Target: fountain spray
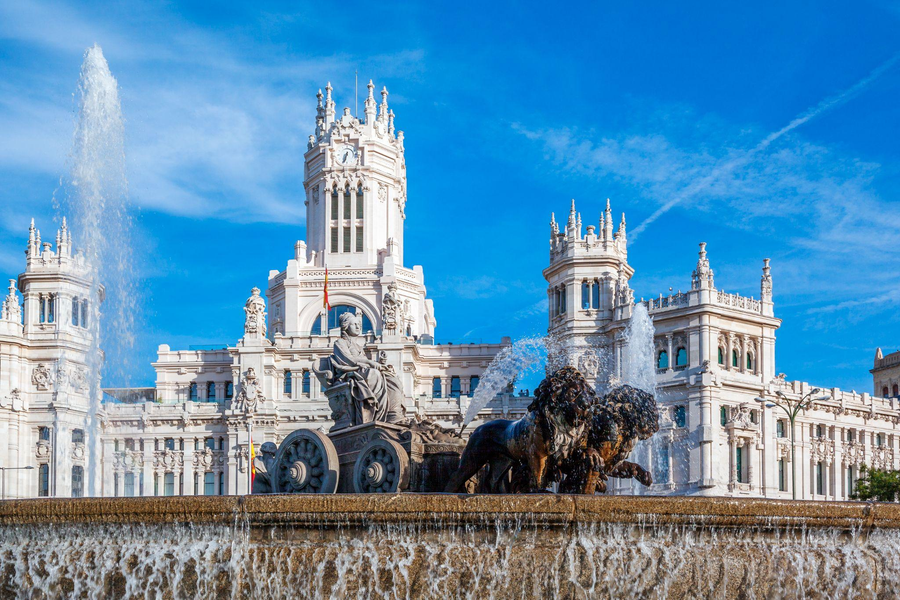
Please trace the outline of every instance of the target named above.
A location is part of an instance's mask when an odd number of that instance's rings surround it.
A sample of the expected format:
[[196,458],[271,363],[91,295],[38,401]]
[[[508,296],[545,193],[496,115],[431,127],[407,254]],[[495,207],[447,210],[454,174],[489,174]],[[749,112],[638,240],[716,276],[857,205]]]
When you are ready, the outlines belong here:
[[[112,368],[121,379],[126,374],[124,360],[134,343],[134,321],[136,298],[132,276],[130,226],[124,146],[124,121],[121,110],[117,83],[99,45],[86,49],[75,96],[77,108],[68,179],[64,183],[60,212],[70,215],[79,245],[88,265],[90,282],[90,317],[88,321],[91,344],[86,360],[89,373],[89,405],[86,419],[87,467],[87,495],[99,495],[100,453],[101,369],[110,374],[110,364],[104,370],[104,354],[99,347],[102,338],[108,355],[116,360]],[[107,336],[101,333],[101,302],[105,302],[102,327]]]

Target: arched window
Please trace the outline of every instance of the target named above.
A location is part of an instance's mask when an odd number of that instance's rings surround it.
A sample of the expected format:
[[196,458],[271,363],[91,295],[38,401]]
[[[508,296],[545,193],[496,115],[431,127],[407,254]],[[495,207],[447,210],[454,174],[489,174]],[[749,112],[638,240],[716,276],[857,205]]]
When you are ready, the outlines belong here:
[[718,359],[717,361],[719,365],[724,365],[725,363],[725,352],[724,348],[720,346],[719,348],[718,346]]
[[89,321],[88,309],[89,305],[88,300],[84,299],[81,303],[81,327],[86,328],[88,327]]
[[753,370],[754,367],[753,362],[754,357],[753,357],[752,353],[748,352],[746,358],[746,369],[749,370]]
[[311,384],[310,378],[311,378],[309,370],[304,370],[302,378],[302,394],[306,396],[310,396],[310,382]]
[[233,397],[233,382],[227,382],[225,385],[225,398],[230,401]]
[[687,355],[686,348],[682,347],[679,347],[676,352],[676,366],[687,366]]
[[198,390],[196,382],[192,382],[189,386],[189,401],[198,401]]
[[[327,326],[328,330],[334,329],[340,327],[340,316],[344,313],[349,312],[354,313],[359,309],[350,305],[337,305],[331,307],[328,313],[327,322]],[[362,333],[364,334],[375,331],[369,318],[363,311],[362,314]],[[321,319],[317,316],[311,328],[311,335],[322,335],[321,328]]]
[[886,398],[889,397],[889,388],[886,386],[885,385],[882,389],[882,397]]
[[668,354],[666,350],[661,350],[658,354],[658,361],[657,368],[662,369],[667,369],[669,366],[669,361]]
[[900,397],[900,389],[898,389],[898,384],[894,384],[893,387],[892,395],[895,397]]
[[56,312],[55,308],[56,300],[56,296],[51,294],[48,301],[48,314],[47,323],[54,323],[55,319],[55,312]]
[[[339,217],[339,198],[336,186],[332,191],[331,211],[331,219],[336,221]],[[335,251],[337,249],[332,249]]]
[[739,367],[740,363],[739,358],[739,354],[737,350],[733,350],[732,353],[732,366],[736,368]]
[[590,284],[586,281],[582,282],[581,291],[582,295],[581,308],[585,310],[589,309],[591,304],[590,300]]
[[290,370],[285,370],[284,375],[284,385],[283,383],[284,394],[287,396],[291,396],[292,392],[292,374]]
[[208,382],[206,386],[206,390],[207,398],[210,402],[214,402],[217,400],[216,395],[216,386],[215,382]]
[[432,385],[432,398],[441,398],[442,396],[441,379],[438,377],[434,377]]
[[82,497],[84,493],[83,484],[84,471],[82,466],[72,466],[72,497],[77,498]]
[[80,321],[80,303],[78,297],[73,297],[72,302],[72,325],[78,328]]
[[599,309],[600,303],[600,286],[599,282],[595,280],[592,285],[592,309]]

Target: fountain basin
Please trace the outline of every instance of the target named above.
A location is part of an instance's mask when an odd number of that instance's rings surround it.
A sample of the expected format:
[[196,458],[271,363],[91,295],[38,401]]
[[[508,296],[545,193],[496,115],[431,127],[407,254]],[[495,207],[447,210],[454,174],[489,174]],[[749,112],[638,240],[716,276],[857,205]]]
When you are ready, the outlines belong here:
[[47,499],[0,502],[0,597],[31,597],[32,589],[42,589],[47,596],[136,597],[371,597],[494,598],[547,597],[769,598],[826,597],[888,598],[900,596],[900,505],[850,502],[801,502],[734,498],[529,495],[370,494],[364,495],[325,494],[222,497]]

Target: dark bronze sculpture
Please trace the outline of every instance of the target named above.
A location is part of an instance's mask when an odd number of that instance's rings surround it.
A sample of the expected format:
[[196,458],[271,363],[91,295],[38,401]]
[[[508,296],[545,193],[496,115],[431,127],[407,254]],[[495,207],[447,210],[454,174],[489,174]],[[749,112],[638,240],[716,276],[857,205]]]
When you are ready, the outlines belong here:
[[486,423],[474,431],[461,457],[459,468],[446,487],[447,492],[463,492],[468,480],[481,471],[478,491],[489,493],[516,493],[544,491],[553,483],[559,483],[560,492],[591,494],[605,491],[608,477],[635,478],[646,486],[653,481],[648,471],[626,459],[637,441],[650,438],[658,429],[658,408],[651,394],[627,385],[618,387],[599,399],[581,374],[572,367],[563,367],[547,377],[537,389],[528,414],[517,421],[497,420]]
[[[535,398],[528,409],[528,414],[519,420],[494,420],[480,426],[472,434],[460,459],[459,468],[444,489],[449,492],[463,492],[466,482],[487,465],[487,482],[482,484],[482,491],[493,493],[511,493],[543,491],[551,482],[551,476],[563,460],[582,443],[595,395],[581,373],[572,367],[563,367],[546,378],[535,391]],[[592,454],[587,452],[588,460]]]

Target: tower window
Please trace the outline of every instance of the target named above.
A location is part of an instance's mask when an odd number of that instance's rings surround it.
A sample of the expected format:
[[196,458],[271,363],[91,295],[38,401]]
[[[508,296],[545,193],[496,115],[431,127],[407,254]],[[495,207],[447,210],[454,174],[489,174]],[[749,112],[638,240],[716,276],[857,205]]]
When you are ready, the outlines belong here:
[[364,198],[362,186],[357,189],[356,206],[356,219],[364,219]]
[[285,396],[291,396],[292,392],[292,374],[290,370],[286,370],[284,373],[284,381],[283,388]]
[[216,386],[215,382],[208,382],[206,391],[207,393],[207,398],[210,402],[214,402],[217,400],[216,395]]
[[72,302],[72,326],[78,327],[80,323],[80,303],[78,297],[73,297]]
[[39,297],[39,323],[46,323],[46,305],[47,299],[42,293]]
[[344,219],[351,219],[351,196],[349,188],[347,188],[344,193],[343,216]]
[[338,196],[337,189],[334,189],[332,193],[331,208],[331,219],[336,221],[339,217]]
[[438,399],[442,397],[441,381],[439,377],[434,377],[432,384],[432,397]]
[[687,366],[687,352],[685,347],[679,347],[676,352],[676,366]]
[[331,229],[331,251],[335,253],[339,252],[338,231],[338,227],[333,226]]
[[582,283],[581,289],[582,297],[581,307],[586,310],[590,308],[590,284],[586,281]]
[[351,229],[348,225],[343,228],[343,253],[351,253]]
[[55,307],[56,297],[53,295],[49,295],[48,300],[48,312],[47,323],[54,323],[55,319]]
[[355,251],[359,253],[363,251],[363,226],[357,226],[356,230]]
[[592,309],[599,309],[600,305],[600,285],[598,281],[594,281],[592,285]]
[[89,305],[88,301],[85,298],[81,303],[81,327],[86,328],[88,327],[89,321],[88,309]]
[[666,350],[661,350],[658,354],[658,359],[657,368],[662,369],[667,369],[669,366],[669,361],[668,354]]

